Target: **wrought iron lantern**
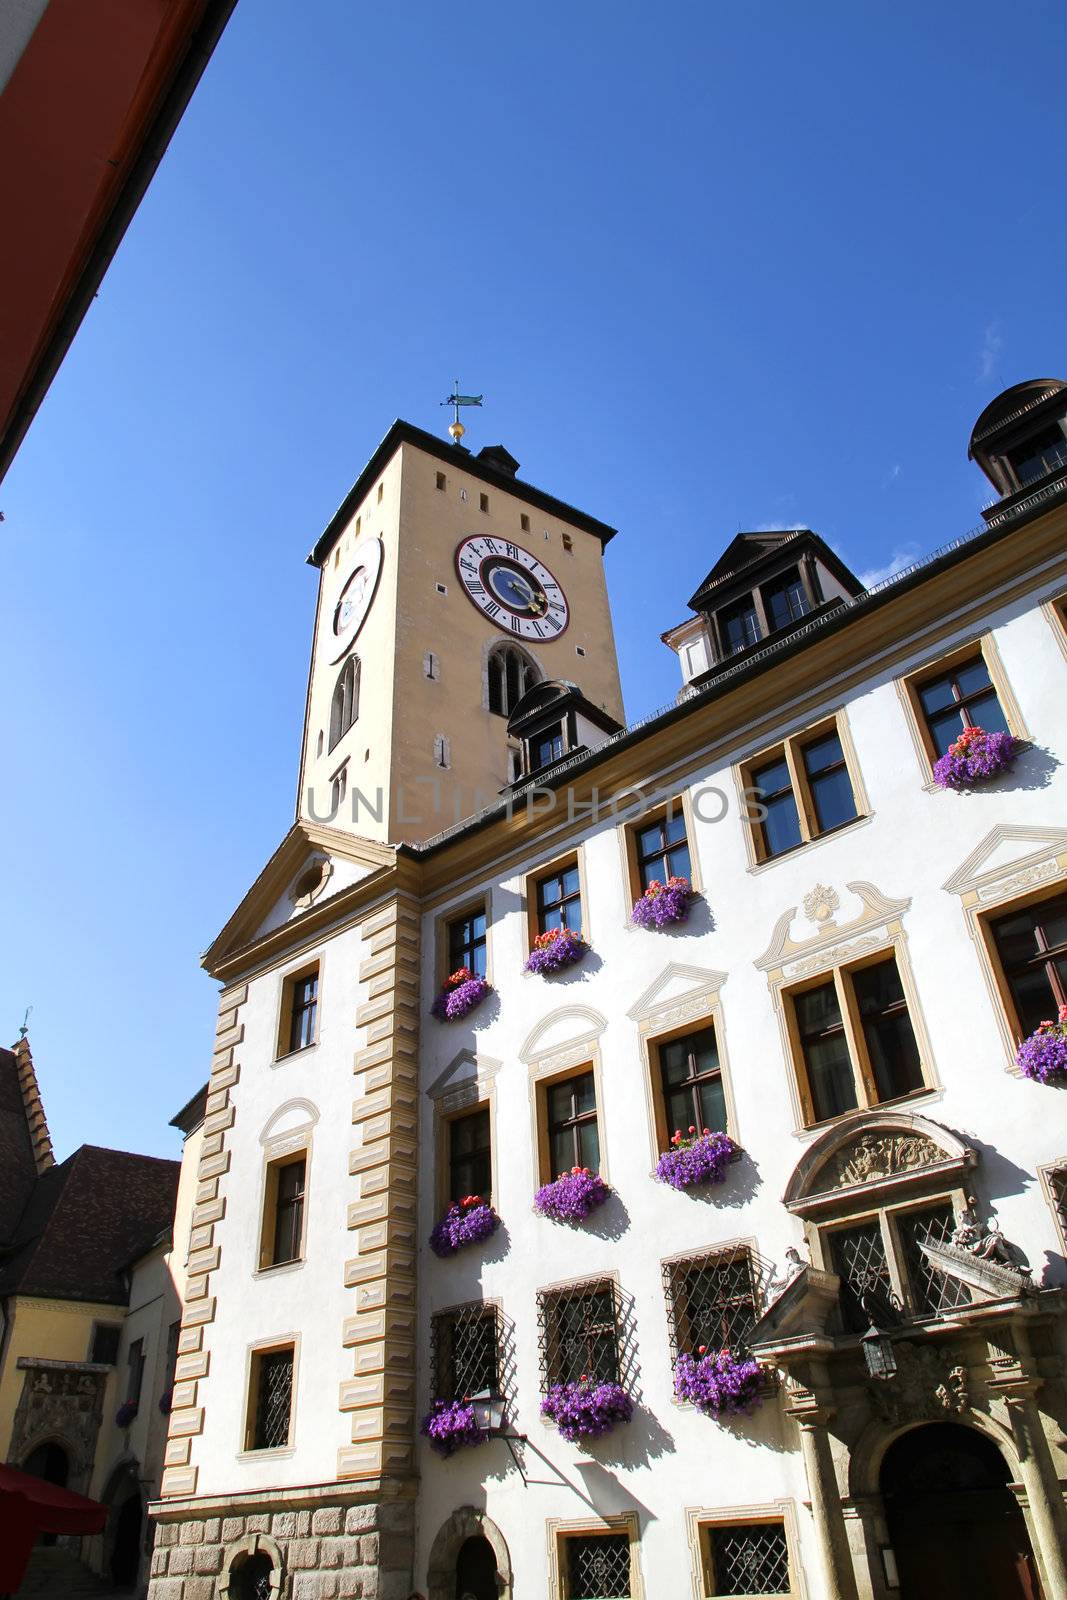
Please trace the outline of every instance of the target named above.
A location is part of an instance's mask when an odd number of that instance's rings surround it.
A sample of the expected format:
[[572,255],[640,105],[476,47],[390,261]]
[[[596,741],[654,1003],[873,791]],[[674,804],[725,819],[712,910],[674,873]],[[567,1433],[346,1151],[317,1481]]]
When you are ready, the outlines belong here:
[[490,1437],[502,1438],[507,1445],[513,1461],[522,1477],[525,1487],[527,1481],[522,1462],[514,1447],[516,1443],[528,1443],[526,1435],[507,1431],[505,1416],[506,1405],[503,1397],[488,1388],[468,1396],[468,1402],[473,1409],[476,1425]]
[[882,1330],[872,1321],[868,1331],[862,1336],[861,1344],[868,1371],[871,1377],[884,1381],[892,1379],[897,1373],[897,1363],[889,1334]]

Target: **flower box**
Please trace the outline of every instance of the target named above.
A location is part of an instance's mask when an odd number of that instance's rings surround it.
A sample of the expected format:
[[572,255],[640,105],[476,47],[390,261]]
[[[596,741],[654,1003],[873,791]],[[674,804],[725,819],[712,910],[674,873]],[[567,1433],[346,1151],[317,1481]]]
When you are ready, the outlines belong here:
[[560,1222],[573,1222],[582,1221],[607,1200],[611,1191],[602,1178],[588,1169],[575,1167],[570,1172],[539,1188],[534,1198],[534,1207],[540,1214]]
[[1060,1007],[1057,1021],[1042,1021],[1034,1033],[1019,1045],[1016,1058],[1017,1063],[1024,1076],[1043,1083],[1067,1082],[1067,1004]]
[[705,1184],[717,1184],[724,1181],[729,1164],[740,1154],[740,1149],[727,1134],[706,1129],[699,1132],[691,1126],[686,1135],[676,1129],[671,1141],[671,1147],[660,1156],[655,1171],[658,1180],[680,1191]]
[[125,1429],[131,1425],[138,1412],[138,1402],[134,1400],[127,1400],[120,1405],[115,1416],[115,1423],[118,1428]]
[[581,960],[590,948],[578,932],[567,928],[551,929],[537,936],[524,970],[544,976],[549,976]]
[[940,787],[958,791],[968,789],[990,780],[1010,768],[1018,753],[1018,743],[1010,733],[1000,732],[988,733],[976,726],[967,726],[942,757],[934,765],[933,773],[935,781]]
[[480,1005],[492,990],[484,978],[471,973],[466,967],[459,969],[448,977],[431,1007],[431,1014],[439,1021],[454,1021],[466,1016]]
[[635,901],[632,911],[632,920],[636,925],[649,930],[683,922],[687,919],[694,896],[689,879],[683,876],[671,876],[665,884],[653,879],[643,894]]
[[491,1205],[479,1196],[466,1196],[461,1201],[453,1203],[432,1230],[429,1241],[432,1251],[441,1258],[448,1257],[464,1247],[490,1237],[500,1225],[500,1219]]
[[683,1352],[676,1360],[674,1386],[677,1397],[694,1405],[706,1415],[716,1418],[723,1414],[734,1413],[750,1414],[762,1402],[763,1371],[753,1358],[736,1355],[728,1348],[710,1352],[700,1345],[695,1356]]
[[617,1424],[630,1422],[633,1412],[633,1402],[617,1382],[594,1382],[584,1377],[579,1380],[551,1386],[541,1404],[541,1414],[556,1423],[562,1436],[572,1442],[602,1436],[612,1431]]
[[461,1448],[477,1446],[485,1442],[487,1435],[477,1424],[473,1407],[466,1401],[447,1402],[438,1400],[434,1402],[430,1412],[423,1419],[420,1426],[421,1433],[429,1439],[431,1449],[443,1457],[448,1458]]

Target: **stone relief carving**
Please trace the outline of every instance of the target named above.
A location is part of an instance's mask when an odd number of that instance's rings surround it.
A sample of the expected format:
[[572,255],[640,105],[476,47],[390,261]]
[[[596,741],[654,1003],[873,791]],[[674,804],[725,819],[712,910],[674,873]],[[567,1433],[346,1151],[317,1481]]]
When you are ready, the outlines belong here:
[[803,897],[802,903],[805,914],[812,923],[827,927],[835,926],[834,915],[840,906],[840,897],[834,889],[818,884]]
[[[1056,876],[1061,869],[1056,859],[1067,847],[1067,830],[1061,827],[1007,824],[995,825],[944,883],[945,891],[962,895],[976,888],[981,899],[997,897],[1010,891],[1016,881],[1023,887],[1026,883]],[[992,868],[989,864],[1004,845],[1022,847],[1014,860]]]
[[929,1346],[897,1341],[893,1346],[898,1368],[892,1379],[872,1379],[867,1382],[866,1389],[872,1408],[883,1421],[893,1424],[926,1418],[932,1419],[943,1418],[948,1413],[959,1415],[970,1408],[969,1377],[966,1367],[950,1362],[950,1358]]
[[797,906],[788,907],[778,918],[767,949],[754,965],[768,972],[801,954],[812,955],[836,939],[885,923],[903,914],[911,905],[910,898],[894,899],[887,896],[871,883],[864,881],[850,881],[844,886],[862,902],[859,914],[842,925],[835,921],[841,898],[835,888],[817,884],[803,899],[803,910],[816,930],[806,938],[794,939],[789,931],[797,914]]
[[654,1018],[657,1024],[673,1015],[676,1010],[687,1008],[682,1020],[687,1020],[689,1014],[706,1010],[726,980],[726,973],[687,964],[671,962],[639,997],[626,1015],[638,1022]]
[[26,1361],[23,1389],[16,1409],[8,1457],[19,1464],[37,1443],[52,1437],[72,1450],[68,1487],[81,1493],[87,1485],[92,1468],[101,1418],[106,1372],[49,1364],[39,1365]]
[[788,977],[799,977],[854,960],[868,952],[877,949],[883,942],[878,936],[866,936],[847,945],[837,946],[816,956],[793,964],[788,970]]
[[824,1192],[914,1171],[946,1160],[945,1154],[925,1135],[917,1133],[871,1131],[863,1134],[833,1153],[817,1173],[816,1182],[818,1192]]
[[1034,884],[1054,878],[1059,875],[1060,869],[1057,861],[1051,861],[1030,868],[1007,879],[1001,879],[994,883],[985,885],[978,890],[979,900],[998,899],[1009,896]]

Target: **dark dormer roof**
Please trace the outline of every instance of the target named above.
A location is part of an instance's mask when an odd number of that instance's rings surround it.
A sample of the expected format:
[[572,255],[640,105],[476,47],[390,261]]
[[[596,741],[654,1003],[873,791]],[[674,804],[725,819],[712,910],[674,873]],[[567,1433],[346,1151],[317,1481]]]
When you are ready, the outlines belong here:
[[504,446],[498,444],[484,447],[479,451],[476,460],[483,463],[508,476],[515,477],[518,471],[520,463],[510,453]]
[[508,719],[507,732],[521,738],[528,736],[533,731],[572,710],[581,715],[608,734],[618,732],[623,725],[601,708],[587,699],[577,684],[568,680],[545,680],[533,686],[522,696]]
[[1019,421],[1028,414],[1037,410],[1067,387],[1063,380],[1048,378],[1037,380],[1028,380],[1010,387],[998,395],[982,412],[973,428],[968,447],[968,459],[975,459],[976,450],[1004,428]]
[[693,611],[705,610],[720,601],[720,591],[751,586],[786,553],[799,555],[805,551],[816,555],[851,594],[858,595],[864,589],[856,576],[817,533],[806,527],[786,530],[760,530],[739,532],[731,541],[688,602]]

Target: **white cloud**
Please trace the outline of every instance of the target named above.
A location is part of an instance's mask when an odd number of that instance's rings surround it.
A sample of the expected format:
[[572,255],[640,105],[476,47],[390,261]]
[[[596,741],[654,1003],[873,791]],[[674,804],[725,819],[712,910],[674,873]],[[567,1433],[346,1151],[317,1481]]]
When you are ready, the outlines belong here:
[[885,566],[859,573],[859,580],[865,587],[870,588],[898,574],[914,563],[921,554],[919,544],[911,543],[894,548],[890,561]]
[[764,532],[791,531],[806,525],[796,522],[783,522],[774,521],[758,524],[749,531],[756,532]]
[[902,469],[900,463],[895,463],[883,478],[882,483],[883,490],[889,487],[900,478]]
[[987,325],[984,331],[983,342],[979,357],[978,382],[988,382],[995,374],[1004,345],[998,322],[994,321]]

